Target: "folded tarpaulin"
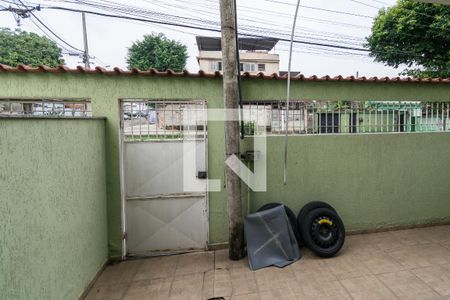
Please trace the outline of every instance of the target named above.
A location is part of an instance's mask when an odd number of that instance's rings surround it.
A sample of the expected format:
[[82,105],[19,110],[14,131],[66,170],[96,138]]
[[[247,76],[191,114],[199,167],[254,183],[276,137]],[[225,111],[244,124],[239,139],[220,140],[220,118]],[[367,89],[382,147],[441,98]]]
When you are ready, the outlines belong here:
[[279,267],[283,267],[296,261],[300,258],[300,254],[298,244],[285,211],[285,207],[282,205],[267,210],[247,215],[245,219],[244,226],[247,243],[247,251],[250,269],[254,270],[273,265]]

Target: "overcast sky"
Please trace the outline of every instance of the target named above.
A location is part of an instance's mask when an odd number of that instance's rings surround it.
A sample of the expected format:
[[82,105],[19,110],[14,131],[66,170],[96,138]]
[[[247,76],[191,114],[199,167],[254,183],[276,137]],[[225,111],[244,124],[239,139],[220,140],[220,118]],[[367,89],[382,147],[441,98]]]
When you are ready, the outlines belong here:
[[[378,8],[394,4],[396,0],[302,0],[301,5],[355,14],[360,16],[348,15],[302,7],[297,23],[297,39],[330,44],[344,44],[351,47],[361,48],[365,37],[369,35],[373,17],[377,14]],[[141,39],[143,35],[153,32],[162,32],[168,37],[184,43],[188,47],[189,57],[186,68],[190,71],[198,71],[198,64],[196,59],[197,51],[195,35],[219,36],[218,33],[117,19],[87,15],[88,37],[90,54],[96,57],[93,61],[95,65],[126,68],[126,59],[127,49],[133,41]],[[358,71],[360,76],[396,76],[402,70],[390,68],[375,62],[363,52],[321,48],[296,44],[293,55],[292,70],[301,72],[306,75],[346,75],[355,75]],[[238,20],[240,28],[256,28],[257,34],[288,37],[292,23],[296,0],[238,0]],[[138,0],[132,1],[114,0],[123,4],[131,5],[157,12],[190,18],[202,19],[208,22],[220,22],[218,0]],[[44,9],[34,13],[69,43],[79,49],[83,49],[81,14],[55,10]],[[279,41],[274,51],[280,55],[280,70],[287,70],[288,54],[288,43]],[[48,1],[32,0],[24,2],[30,5],[39,3],[93,10],[93,7],[62,3],[72,0],[58,0]],[[17,26],[12,14],[8,12],[0,12],[0,27],[17,28]],[[23,19],[21,29],[43,34],[29,19]],[[81,59],[65,56],[66,63],[72,67],[81,64]],[[0,0],[0,5],[9,6],[4,0]],[[166,17],[161,19],[171,21]],[[357,53],[358,55],[351,54],[347,52]]]

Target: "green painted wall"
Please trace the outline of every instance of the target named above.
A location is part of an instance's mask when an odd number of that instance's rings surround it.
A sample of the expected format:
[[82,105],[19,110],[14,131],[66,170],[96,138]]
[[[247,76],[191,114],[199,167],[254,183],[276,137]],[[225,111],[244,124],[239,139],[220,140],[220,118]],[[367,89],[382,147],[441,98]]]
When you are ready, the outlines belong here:
[[104,120],[0,119],[0,299],[77,299],[108,258],[107,235]]
[[[267,171],[268,177],[267,192],[250,192],[251,206],[250,211],[254,211],[267,202],[283,202],[297,213],[305,203],[315,200],[325,201],[333,205],[340,214],[348,230],[363,230],[394,226],[446,221],[450,221],[450,186],[448,182],[450,174],[450,133],[439,133],[372,134],[358,135],[351,134],[318,136],[298,136],[289,138],[288,147],[288,185],[283,185],[284,143],[284,136],[269,136],[267,142],[267,154],[270,158],[267,162]],[[252,149],[253,138],[246,138],[243,144],[243,149]]]
[[[222,79],[194,78],[140,76],[112,76],[100,74],[58,74],[0,73],[0,97],[57,97],[90,98],[95,116],[106,116],[106,159],[109,244],[110,255],[121,255],[121,228],[119,162],[119,98],[175,99],[207,99],[209,108],[222,108]],[[329,82],[306,82],[292,81],[292,98],[297,99],[347,100],[423,100],[436,101],[449,100],[450,88],[449,84],[373,83]],[[209,229],[210,243],[226,242],[228,229],[225,191],[218,193],[210,193],[209,198],[210,227]],[[286,81],[276,80],[244,79],[243,84],[244,99],[249,100],[273,99],[277,100],[285,98]],[[209,145],[209,178],[221,179],[223,183],[224,133],[223,125],[218,122],[208,123]]]

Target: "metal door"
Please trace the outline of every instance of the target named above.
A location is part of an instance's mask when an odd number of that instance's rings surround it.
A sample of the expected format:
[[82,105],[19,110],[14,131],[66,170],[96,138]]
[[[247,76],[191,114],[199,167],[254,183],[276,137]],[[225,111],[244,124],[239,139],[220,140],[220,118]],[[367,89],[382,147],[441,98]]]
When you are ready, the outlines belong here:
[[[121,102],[121,134],[123,149],[122,157],[123,193],[125,226],[127,255],[138,255],[157,251],[174,252],[192,249],[201,249],[206,247],[208,236],[206,183],[203,191],[186,192],[183,182],[187,173],[191,181],[204,181],[207,171],[206,103],[202,101],[145,101],[127,100]],[[183,143],[188,143],[195,148],[196,169],[183,172]],[[183,125],[183,115],[189,114],[189,126]]]

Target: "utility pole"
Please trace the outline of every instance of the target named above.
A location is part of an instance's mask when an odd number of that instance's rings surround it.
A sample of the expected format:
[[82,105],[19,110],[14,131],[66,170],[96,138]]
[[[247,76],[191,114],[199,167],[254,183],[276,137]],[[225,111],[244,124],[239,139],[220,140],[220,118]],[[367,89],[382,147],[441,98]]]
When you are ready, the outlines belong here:
[[[224,106],[226,110],[233,110],[238,113],[239,106],[238,77],[238,70],[236,52],[237,38],[235,28],[236,22],[235,7],[234,0],[220,0],[221,28],[222,39],[221,40],[223,71],[223,84]],[[244,257],[244,237],[240,178],[225,163],[226,173],[227,201],[229,229],[229,258],[233,260],[238,260]],[[225,121],[225,152],[227,160],[233,154],[239,156],[239,122],[237,121]]]
[[86,23],[86,19],[85,14],[86,13],[82,12],[82,19],[83,31],[84,49],[83,58],[83,62],[85,66],[85,69],[90,69],[89,53],[88,48],[87,32]]

